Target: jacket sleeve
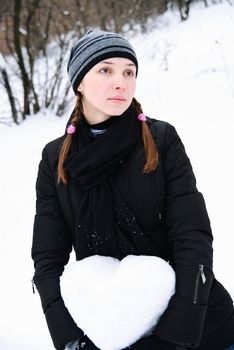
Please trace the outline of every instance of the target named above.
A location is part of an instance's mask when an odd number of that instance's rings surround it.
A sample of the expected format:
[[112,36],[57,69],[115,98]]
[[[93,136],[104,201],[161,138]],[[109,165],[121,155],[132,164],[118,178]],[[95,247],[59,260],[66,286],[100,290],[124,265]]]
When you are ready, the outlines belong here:
[[36,203],[36,213],[34,222],[32,252],[32,257],[34,261],[35,271],[33,279],[40,296],[47,323],[54,345],[56,349],[64,349],[66,344],[72,340],[77,339],[83,334],[74,322],[64,304],[60,290],[60,277],[63,273],[64,267],[67,264],[72,247],[72,237],[61,210],[57,196],[55,177],[48,160],[48,156],[46,146],[42,154],[42,159],[40,163],[36,185],[37,198]]
[[164,145],[162,152],[162,161],[164,169],[166,181],[166,211],[165,218],[168,234],[168,240],[172,247],[172,259],[171,263],[175,270],[176,276],[176,290],[175,294],[171,299],[168,307],[162,316],[155,330],[155,334],[162,339],[179,344],[195,347],[199,345],[202,335],[208,299],[213,277],[212,268],[212,257],[213,253],[212,244],[212,234],[204,200],[202,194],[197,190],[195,177],[189,159],[186,154],[185,149],[174,127],[167,123]]

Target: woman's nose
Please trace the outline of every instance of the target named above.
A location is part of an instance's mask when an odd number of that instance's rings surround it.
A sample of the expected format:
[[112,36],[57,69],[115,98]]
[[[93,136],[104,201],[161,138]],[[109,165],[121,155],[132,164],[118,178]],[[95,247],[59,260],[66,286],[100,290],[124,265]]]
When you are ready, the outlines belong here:
[[116,76],[115,78],[114,76],[113,83],[112,85],[115,90],[121,90],[126,88],[126,83],[123,76]]

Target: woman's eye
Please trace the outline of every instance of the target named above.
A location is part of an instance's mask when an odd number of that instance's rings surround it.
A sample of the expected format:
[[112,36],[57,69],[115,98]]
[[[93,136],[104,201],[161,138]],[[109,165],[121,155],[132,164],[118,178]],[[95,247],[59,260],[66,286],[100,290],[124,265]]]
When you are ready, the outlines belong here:
[[102,73],[106,73],[104,74],[109,73],[110,73],[110,69],[108,68],[101,68],[100,71]]
[[132,70],[128,70],[128,72],[127,70],[125,74],[128,76],[134,77],[135,75],[135,74]]

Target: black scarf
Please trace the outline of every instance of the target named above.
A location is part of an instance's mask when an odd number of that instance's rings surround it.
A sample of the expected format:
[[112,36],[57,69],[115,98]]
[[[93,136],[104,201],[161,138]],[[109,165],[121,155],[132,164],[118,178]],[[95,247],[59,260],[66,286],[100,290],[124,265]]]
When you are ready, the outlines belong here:
[[90,135],[90,126],[87,122],[84,117],[80,120],[77,126],[76,132],[73,136],[73,140],[70,154],[65,163],[65,166],[71,181],[76,180],[81,188],[81,198],[76,215],[76,237],[75,237],[77,257],[79,259],[96,254],[115,257],[121,259],[127,255],[140,253],[139,249],[150,250],[146,241],[133,213],[128,207],[121,194],[116,186],[113,175],[134,150],[141,138],[141,122],[137,120],[137,115],[134,109],[130,107],[127,111],[120,116],[112,117],[110,125],[104,134],[94,139]]

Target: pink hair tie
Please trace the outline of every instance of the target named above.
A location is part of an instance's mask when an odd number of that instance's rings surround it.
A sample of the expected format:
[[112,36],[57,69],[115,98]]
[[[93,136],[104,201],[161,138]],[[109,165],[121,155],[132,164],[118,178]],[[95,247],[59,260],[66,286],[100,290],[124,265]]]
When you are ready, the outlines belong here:
[[147,120],[145,115],[142,113],[137,116],[137,117],[139,121],[146,121]]
[[74,134],[76,130],[76,127],[74,125],[70,124],[67,128],[67,133],[70,134]]

